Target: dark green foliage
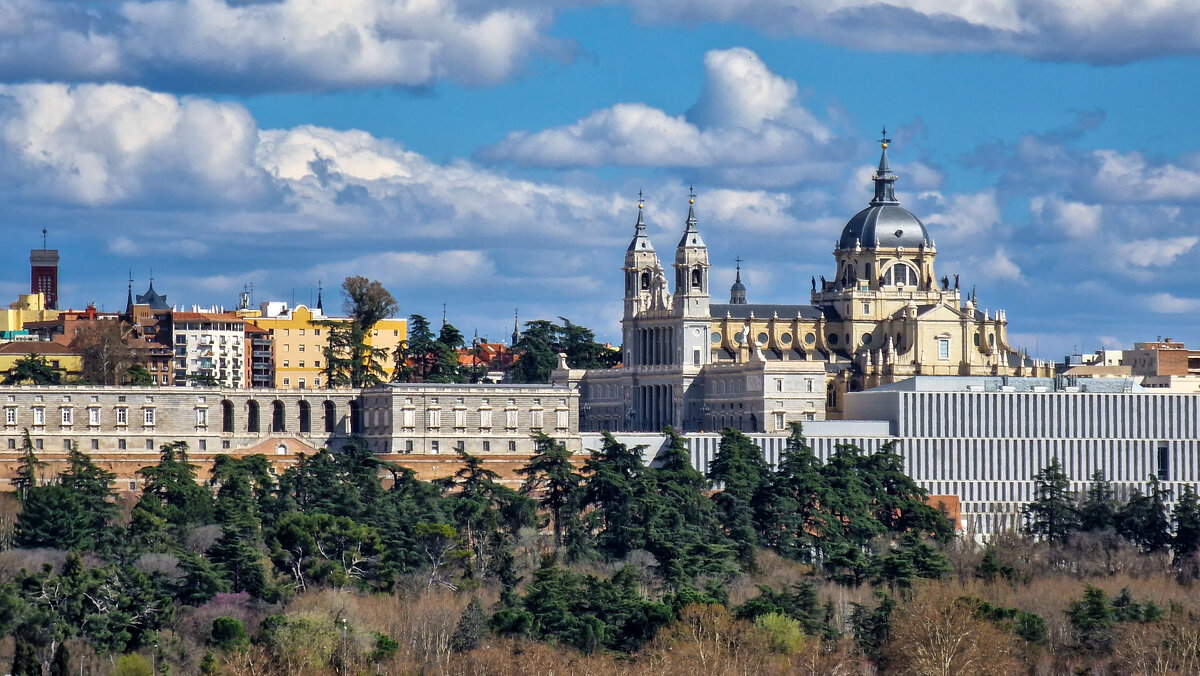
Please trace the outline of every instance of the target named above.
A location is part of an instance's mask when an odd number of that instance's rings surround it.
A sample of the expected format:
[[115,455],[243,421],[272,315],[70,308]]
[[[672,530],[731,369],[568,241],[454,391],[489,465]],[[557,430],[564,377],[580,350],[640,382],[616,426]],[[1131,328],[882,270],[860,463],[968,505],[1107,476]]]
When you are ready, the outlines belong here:
[[1192,486],[1184,486],[1172,512],[1171,519],[1175,529],[1171,544],[1173,551],[1174,560],[1177,564],[1200,550],[1200,500]]
[[1116,529],[1118,533],[1147,552],[1164,551],[1171,543],[1171,533],[1166,501],[1169,497],[1170,491],[1162,489],[1156,476],[1151,475],[1148,480],[1149,486],[1147,494],[1143,494],[1139,489],[1133,489],[1126,504],[1119,509],[1115,517]]
[[996,606],[983,600],[971,597],[961,597],[958,602],[968,605],[975,617],[992,622],[1004,630],[1013,633],[1026,641],[1038,645],[1045,645],[1048,641],[1047,629],[1044,619],[1039,615],[1015,608]]
[[512,634],[528,631],[539,639],[556,639],[589,653],[601,648],[632,652],[649,640],[658,629],[672,619],[672,613],[665,605],[649,601],[638,593],[636,579],[631,569],[625,567],[608,580],[569,572],[548,561],[535,575],[521,601],[524,613],[513,610],[503,611],[493,617],[493,625],[499,631]]
[[374,528],[360,524],[347,517],[336,517],[325,514],[302,514],[293,512],[284,515],[273,528],[267,538],[275,565],[286,575],[290,575],[298,589],[305,590],[311,584],[324,584],[340,587],[353,585],[363,589],[383,589],[391,584],[391,571],[386,562],[382,540]]
[[162,526],[169,527],[176,536],[182,536],[190,525],[209,523],[213,512],[213,503],[211,493],[207,488],[196,481],[197,466],[189,462],[187,455],[188,446],[186,442],[178,441],[164,444],[160,447],[160,462],[156,465],[143,468],[140,472],[144,481],[143,494],[134,509],[133,520],[142,530],[133,530],[134,538],[140,537],[148,547],[157,544],[154,539],[160,533],[155,529]]
[[999,578],[1012,582],[1015,578],[1016,572],[1013,566],[1001,561],[996,547],[992,543],[988,543],[985,547],[980,563],[975,568],[975,577],[991,582]]
[[208,558],[221,572],[232,592],[246,592],[257,598],[265,599],[273,595],[268,583],[263,554],[258,547],[255,536],[234,525],[222,526],[221,536],[206,553]]
[[202,556],[186,550],[178,552],[179,566],[184,575],[172,590],[176,601],[184,605],[199,606],[211,600],[216,594],[229,591],[229,585],[223,578],[219,569]]
[[739,562],[750,570],[755,567],[754,549],[760,543],[756,526],[754,505],[762,501],[761,495],[769,489],[772,471],[764,459],[761,449],[742,433],[727,427],[722,433],[718,451],[708,469],[708,477],[715,487],[719,486],[721,490],[713,496],[717,515],[725,532],[733,542],[736,549]]
[[17,470],[12,482],[19,499],[23,501],[31,488],[38,485],[41,479],[40,475],[46,465],[43,461],[39,460],[34,452],[34,445],[27,428],[24,430],[21,448],[21,456],[18,462]]
[[42,676],[42,667],[35,648],[28,642],[21,640],[17,640],[15,646],[14,657],[11,670],[11,676]]
[[241,621],[233,617],[224,616],[213,619],[209,643],[221,651],[240,650],[249,647],[249,637],[245,628]]
[[327,387],[368,387],[382,383],[386,374],[381,362],[387,357],[387,350],[367,344],[373,328],[381,320],[394,315],[399,307],[394,298],[379,282],[360,276],[350,276],[343,281],[342,288],[346,298],[344,308],[351,321],[320,322],[327,332],[326,346],[322,349],[325,365],[323,372]]
[[830,532],[831,525],[820,505],[829,503],[823,496],[826,486],[821,470],[821,463],[805,440],[800,422],[792,422],[790,426],[790,435],[777,471],[771,477],[766,490],[757,494],[755,502],[755,518],[762,543],[787,558],[808,562],[813,560],[817,534]]
[[59,642],[55,648],[50,665],[49,676],[70,676],[70,656],[67,648],[65,642]]
[[883,648],[891,637],[892,614],[898,605],[894,598],[883,592],[875,592],[880,601],[872,610],[861,604],[852,603],[853,610],[849,619],[856,642],[864,654],[882,666],[886,665],[883,659]]
[[592,509],[591,515],[596,535],[596,547],[611,559],[622,559],[634,550],[644,547],[645,524],[640,518],[648,502],[647,468],[642,460],[643,447],[629,448],[605,432],[600,450],[594,451],[584,465],[586,479],[583,489],[582,505]]
[[377,632],[373,634],[373,648],[370,657],[372,661],[380,661],[388,659],[397,652],[400,646],[399,642],[387,635]]
[[894,588],[911,588],[914,578],[933,579],[941,579],[949,573],[950,565],[945,556],[932,546],[925,538],[915,531],[910,531],[903,534],[896,545],[892,546],[887,552],[877,555],[871,563],[872,582],[877,585],[886,584]]
[[549,381],[550,374],[556,366],[559,353],[565,353],[569,368],[588,369],[611,368],[620,362],[620,353],[596,342],[592,331],[560,317],[561,326],[545,320],[537,320],[526,323],[524,332],[514,347],[519,352],[519,358],[509,375],[514,383],[544,383]]
[[1071,602],[1066,612],[1068,619],[1075,631],[1078,646],[1087,650],[1107,650],[1111,641],[1113,628],[1117,621],[1115,612],[1106,594],[1100,589],[1087,584],[1082,598]]
[[1106,478],[1103,470],[1096,470],[1091,477],[1091,483],[1078,510],[1078,528],[1084,532],[1095,532],[1113,528],[1118,504],[1115,491],[1111,483]]
[[570,519],[578,502],[581,478],[571,461],[572,454],[563,442],[558,442],[545,434],[539,433],[535,435],[535,452],[526,465],[517,472],[525,478],[521,491],[527,495],[533,493],[539,494],[538,501],[542,508],[550,511],[555,545],[562,545],[565,519]]
[[6,385],[22,384],[43,385],[56,385],[61,383],[62,377],[61,371],[53,367],[43,355],[30,354],[15,361],[12,367],[5,375],[1,382]]
[[1054,458],[1050,465],[1044,468],[1035,475],[1034,500],[1025,507],[1026,531],[1035,537],[1057,543],[1064,543],[1072,532],[1078,528],[1078,516],[1073,507],[1073,500],[1069,488],[1069,481],[1058,458]]
[[200,672],[202,676],[217,676],[220,672],[220,668],[215,656],[211,651],[207,651],[201,661],[200,666]]
[[68,549],[91,548],[93,532],[91,516],[86,512],[80,494],[64,485],[52,484],[32,488],[27,492],[23,505],[23,510],[17,521],[14,542],[18,547]]
[[837,632],[833,624],[832,605],[822,605],[818,595],[816,583],[810,579],[794,584],[789,590],[778,591],[769,586],[758,585],[759,595],[750,599],[735,609],[735,614],[739,617],[750,620],[773,613],[785,615],[799,622],[805,634],[830,639],[836,637]]
[[462,614],[450,641],[450,648],[452,652],[459,653],[469,652],[480,645],[487,632],[488,619],[477,597],[473,597]]

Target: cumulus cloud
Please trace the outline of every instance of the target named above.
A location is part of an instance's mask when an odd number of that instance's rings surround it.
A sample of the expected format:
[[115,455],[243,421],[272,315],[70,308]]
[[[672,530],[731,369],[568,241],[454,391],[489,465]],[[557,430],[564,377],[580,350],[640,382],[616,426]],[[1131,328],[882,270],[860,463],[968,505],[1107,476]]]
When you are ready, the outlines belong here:
[[1087,204],[1081,202],[1064,200],[1054,195],[1042,195],[1030,198],[1030,212],[1042,223],[1054,228],[1072,238],[1082,238],[1094,236],[1099,228],[1103,214],[1103,205]]
[[1159,292],[1146,297],[1146,304],[1153,312],[1164,314],[1193,314],[1200,310],[1200,299],[1179,297],[1166,292]]
[[1113,245],[1118,263],[1138,268],[1155,267],[1165,267],[1171,265],[1178,258],[1192,249],[1200,238],[1193,236],[1156,239],[1145,239],[1126,242],[1120,242]]
[[838,141],[830,129],[797,101],[797,84],[772,73],[753,51],[743,48],[709,51],[704,58],[705,84],[698,100],[685,115],[674,115],[641,103],[622,103],[594,112],[573,124],[534,132],[516,131],[492,146],[481,149],[476,156],[489,162],[553,168],[611,166],[644,167],[693,167],[723,170],[782,171],[792,181],[805,177],[824,177],[845,167],[845,149],[854,145]]
[[629,0],[641,20],[660,23],[734,22],[752,26],[772,35],[802,35],[857,49],[915,52],[964,52],[987,51],[1008,52],[1039,59],[1111,64],[1172,55],[1200,53],[1200,7],[1189,0],[1172,0],[1135,4],[1115,2],[1080,3],[1069,0],[969,0],[962,2],[939,0],[691,0]]
[[921,193],[918,197],[918,208],[928,209],[922,219],[927,226],[933,226],[930,233],[936,244],[939,239],[948,242],[972,241],[977,243],[989,240],[1002,219],[995,191],[991,189],[969,194],[954,194],[947,196],[935,191]]
[[472,86],[499,83],[518,69],[534,50],[562,51],[562,45],[542,34],[553,14],[535,4],[462,6],[457,0],[406,2],[399,0],[282,0],[267,2],[239,2],[232,0],[136,0],[98,3],[79,0],[6,0],[0,3],[0,70],[11,80],[118,81],[129,84],[147,84],[196,91],[300,91],[379,87],[427,87],[445,78]]

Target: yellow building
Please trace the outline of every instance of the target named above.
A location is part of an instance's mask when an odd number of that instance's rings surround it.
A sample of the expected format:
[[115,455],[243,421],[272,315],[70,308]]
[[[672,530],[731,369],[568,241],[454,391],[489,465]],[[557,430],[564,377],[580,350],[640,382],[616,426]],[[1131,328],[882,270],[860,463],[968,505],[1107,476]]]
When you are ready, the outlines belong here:
[[0,345],[0,377],[9,372],[19,360],[35,355],[43,357],[49,365],[60,373],[64,382],[76,381],[82,374],[82,356],[75,350],[63,344],[53,341],[20,341]]
[[0,310],[0,334],[8,336],[13,332],[22,331],[26,322],[50,321],[58,318],[60,311],[45,308],[45,295],[41,293],[33,294],[19,294],[17,302],[10,304],[8,309]]
[[[274,361],[274,387],[281,388],[312,389],[326,386],[323,371],[326,365],[322,350],[327,346],[328,333],[327,322],[349,322],[350,318],[325,316],[320,306],[311,310],[303,304],[289,309],[285,303],[269,302],[263,304],[260,317],[247,317],[246,321],[270,332],[272,337],[272,350]],[[383,319],[376,325],[368,339],[368,345],[385,349],[389,356],[383,363],[389,379],[393,370],[392,356],[396,347],[407,341],[406,320],[398,318]]]

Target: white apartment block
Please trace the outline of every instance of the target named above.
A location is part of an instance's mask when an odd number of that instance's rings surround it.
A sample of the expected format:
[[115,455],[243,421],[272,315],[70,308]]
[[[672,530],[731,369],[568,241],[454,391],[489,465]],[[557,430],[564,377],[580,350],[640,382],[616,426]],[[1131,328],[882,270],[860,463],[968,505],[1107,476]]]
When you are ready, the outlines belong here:
[[231,313],[174,312],[172,316],[172,331],[173,359],[176,385],[212,385],[235,388],[246,387],[245,351],[246,347],[244,320]]

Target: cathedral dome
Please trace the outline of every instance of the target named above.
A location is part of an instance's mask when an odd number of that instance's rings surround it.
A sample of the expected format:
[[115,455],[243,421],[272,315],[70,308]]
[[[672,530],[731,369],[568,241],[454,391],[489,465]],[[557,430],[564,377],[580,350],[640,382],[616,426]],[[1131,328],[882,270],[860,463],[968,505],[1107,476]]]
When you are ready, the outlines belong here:
[[879,248],[892,248],[897,247],[916,248],[929,243],[928,233],[922,222],[912,213],[896,204],[873,204],[858,213],[847,222],[841,234],[838,245],[839,249],[852,249],[858,244],[864,248],[874,248],[877,241]]
[[881,142],[882,152],[878,168],[873,178],[875,193],[870,205],[851,218],[844,227],[838,242],[838,249],[869,248],[892,248],[898,247],[913,248],[932,245],[928,233],[920,219],[899,205],[894,192],[894,184],[898,176],[891,173],[886,152],[890,142],[884,130]]

